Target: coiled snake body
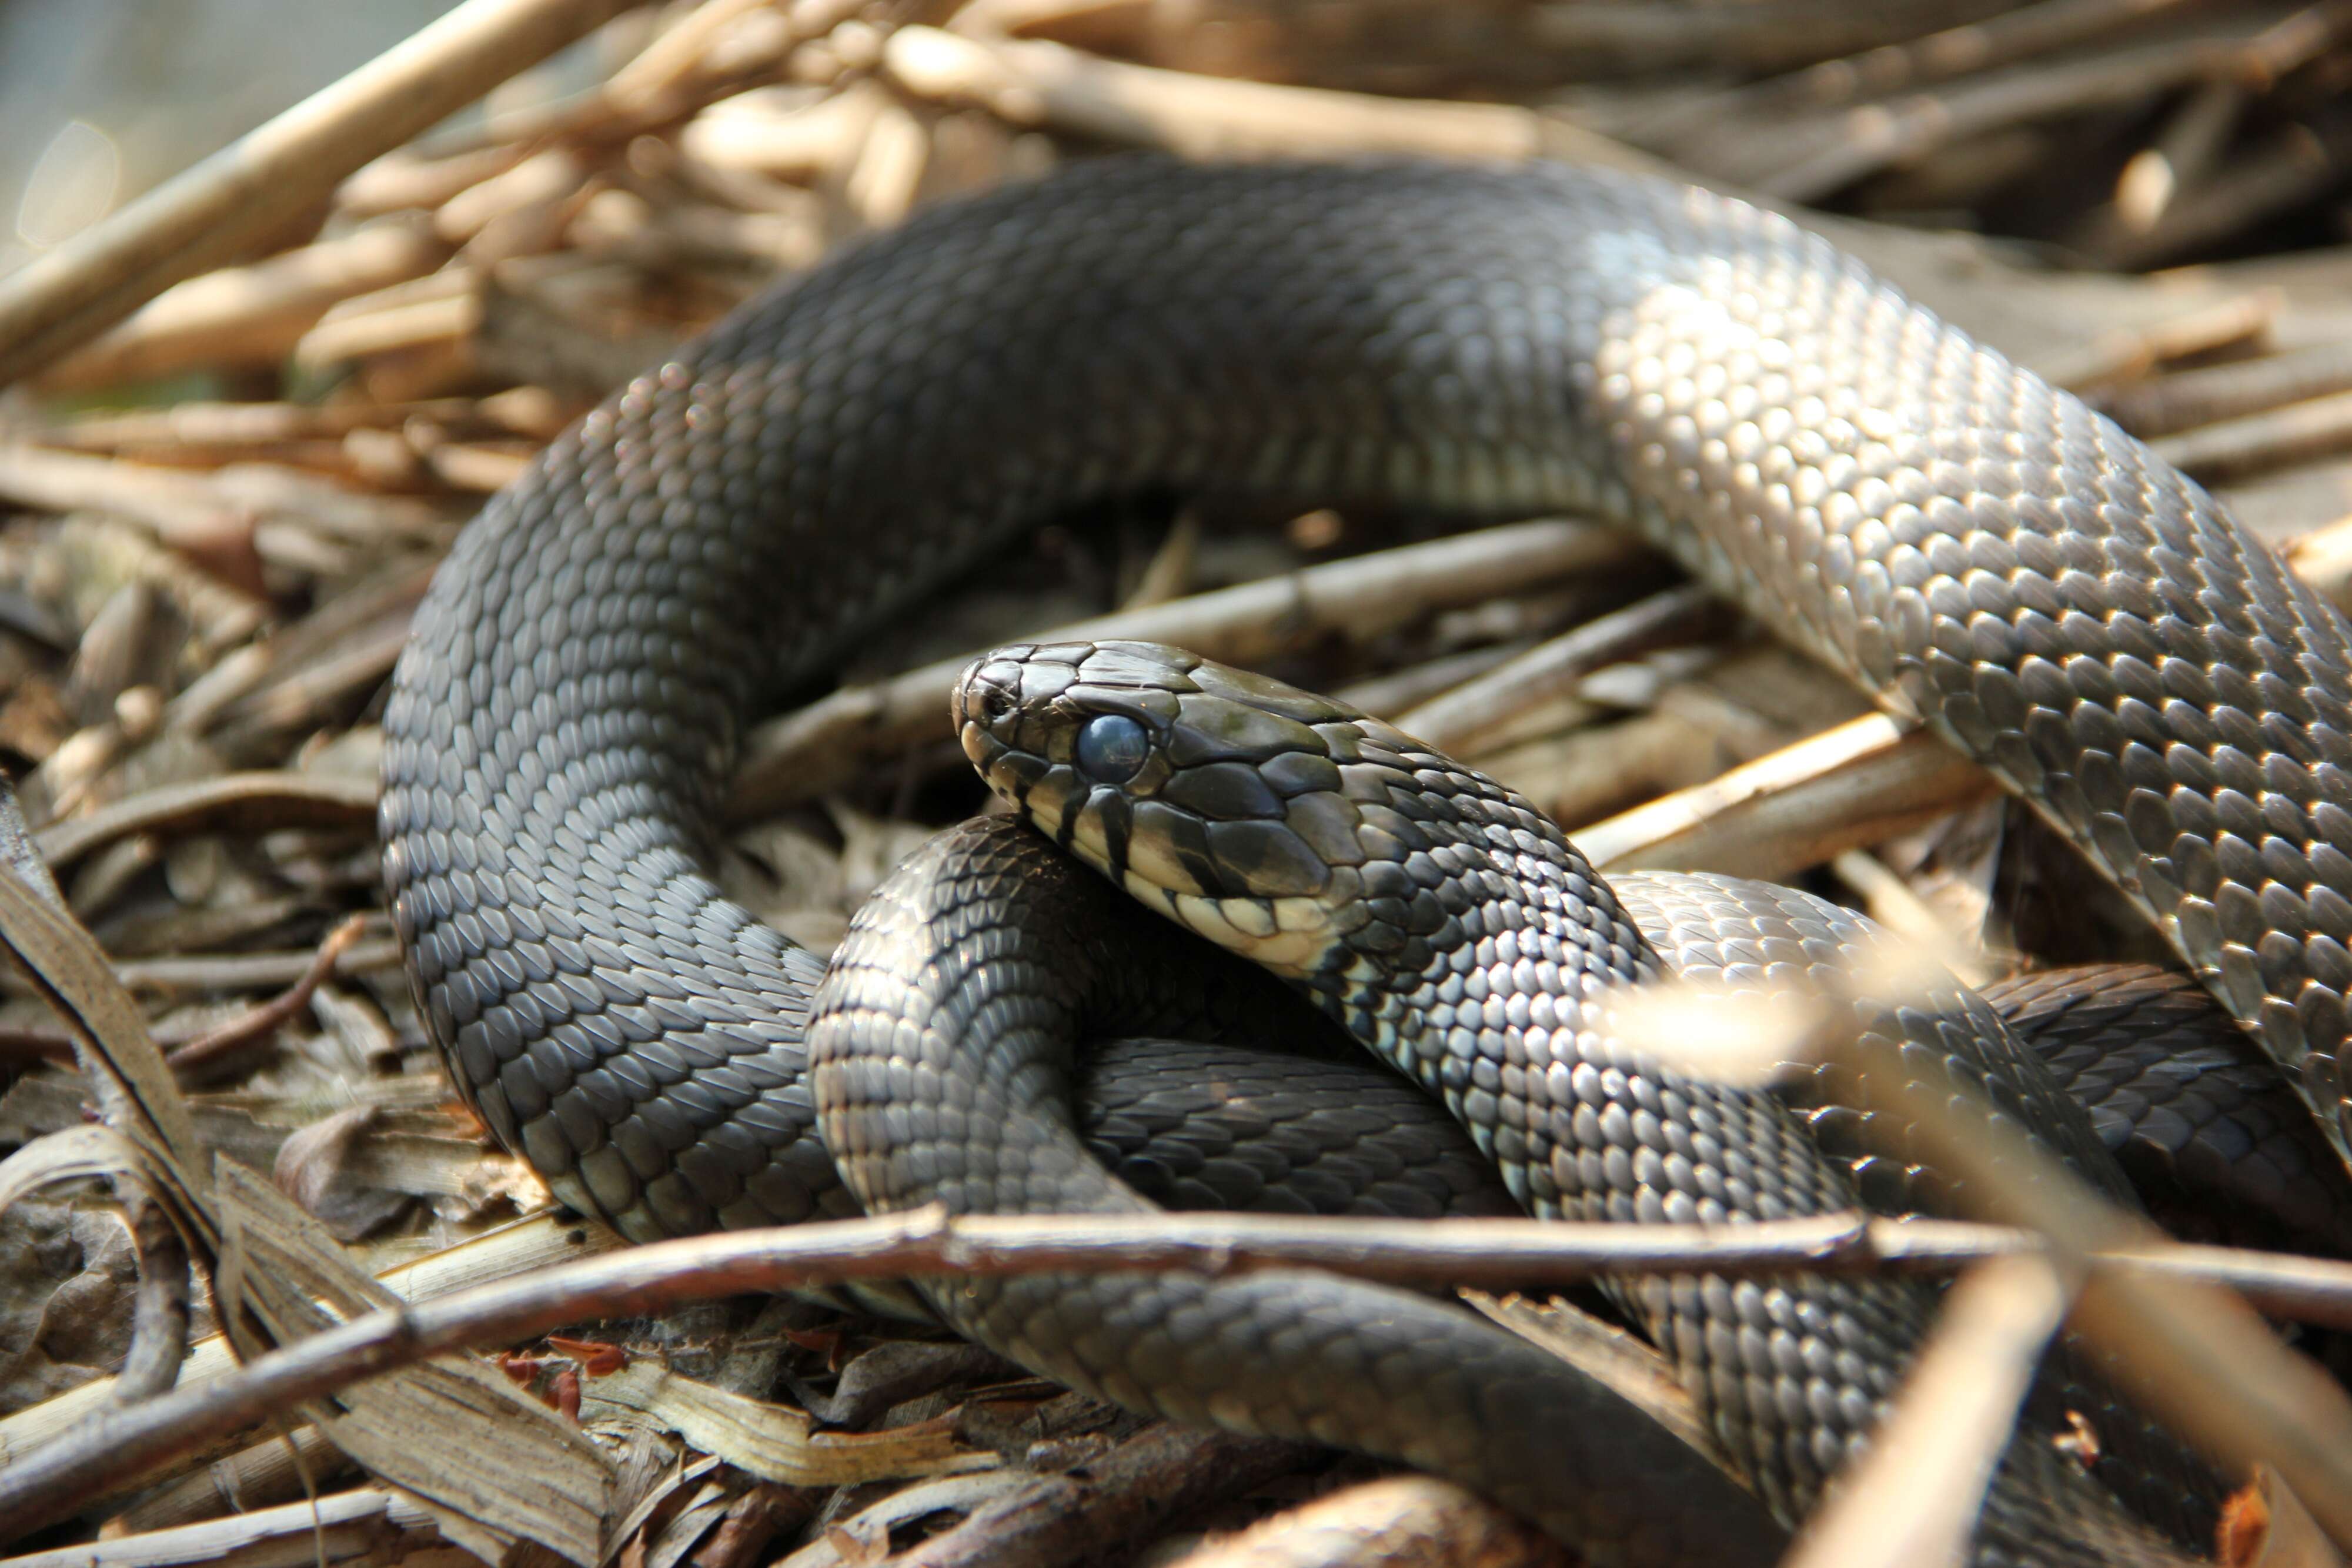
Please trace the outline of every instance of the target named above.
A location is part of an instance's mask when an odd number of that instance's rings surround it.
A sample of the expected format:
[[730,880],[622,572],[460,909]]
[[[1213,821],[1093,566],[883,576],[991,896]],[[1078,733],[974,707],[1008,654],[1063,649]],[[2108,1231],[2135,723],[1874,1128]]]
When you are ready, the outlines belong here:
[[[1633,527],[1795,643],[1977,757],[2059,826],[2158,921],[2191,967],[2285,1067],[2341,1150],[2352,840],[2346,624],[2189,482],[2107,423],[1915,307],[1817,238],[1745,205],[1649,180],[1579,170],[1407,165],[1213,170],[1112,161],[926,215],[745,309],[590,415],[467,530],[425,601],[388,706],[382,822],[387,885],[428,1027],[488,1124],[570,1200],[637,1238],[854,1211],[814,1126],[801,1036],[823,965],[722,898],[707,871],[717,789],[740,726],[768,694],[820,674],[905,604],[1036,520],[1108,497],[1210,485],[1311,503],[1368,498],[1484,516],[1577,507]],[[1802,1452],[1823,1413],[1797,1407],[1785,1417]],[[1738,1303],[1695,1301],[1700,1325],[1732,1322]]]

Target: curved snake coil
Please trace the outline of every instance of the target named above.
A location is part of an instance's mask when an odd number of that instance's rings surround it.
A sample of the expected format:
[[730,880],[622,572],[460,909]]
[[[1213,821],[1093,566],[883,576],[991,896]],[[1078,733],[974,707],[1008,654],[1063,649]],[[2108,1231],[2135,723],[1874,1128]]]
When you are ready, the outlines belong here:
[[2061,827],[2158,920],[2191,966],[2290,1071],[2341,1151],[2351,835],[2346,625],[2197,488],[2110,424],[1912,305],[1831,247],[1777,217],[1682,187],[1593,171],[1406,165],[1216,170],[1113,161],[928,214],[743,310],[590,415],[468,529],[427,597],[387,709],[383,831],[387,886],[428,1028],[488,1124],[569,1200],[639,1237],[848,1213],[853,1207],[817,1140],[800,1034],[823,965],[723,899],[707,872],[716,793],[739,729],[768,694],[822,674],[910,601],[1042,517],[1143,489],[1223,486],[1308,503],[1372,498],[1481,516],[1577,507],[1633,527],[1791,640],[1979,758]]

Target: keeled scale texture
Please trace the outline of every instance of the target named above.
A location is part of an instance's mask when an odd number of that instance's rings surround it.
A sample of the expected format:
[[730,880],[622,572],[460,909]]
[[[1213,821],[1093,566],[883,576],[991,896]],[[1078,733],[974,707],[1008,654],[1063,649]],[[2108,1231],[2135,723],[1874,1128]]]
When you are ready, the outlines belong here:
[[2183,1239],[2352,1258],[2352,1193],[2340,1165],[2287,1083],[2207,993],[2177,972],[2116,964],[2031,973],[1986,987],[1984,996],[2064,1083],[2069,1096],[2089,1108],[2100,1135],[2164,1228]]
[[[1758,999],[1839,993],[1881,940],[1853,914],[1788,888],[1703,875],[1626,877],[1622,904],[1555,827],[1507,788],[1341,705],[1153,643],[1014,644],[973,662],[954,701],[965,750],[993,789],[1039,830],[1182,925],[1286,977],[1359,1040],[1445,1101],[1531,1213],[1581,1221],[1730,1223],[1875,1208],[1952,1213],[1956,1207],[1906,1155],[1906,1125],[1870,1102],[1843,1100],[1827,1072],[1790,1098],[1812,1106],[1813,1131],[1775,1094],[1674,1071],[1620,1026],[1619,999],[1671,970]],[[1932,1317],[1935,1292],[1923,1283],[1802,1274],[1773,1279],[1638,1276],[1614,1291],[1678,1369],[1712,1432],[1785,1521],[1800,1517],[1874,1428]],[[1898,1051],[1914,1079],[1986,1095],[2003,1117],[2113,1194],[2128,1194],[2088,1120],[1982,1001],[1947,978],[1897,1006],[1855,1002],[1855,1025]],[[2052,1443],[2063,1416],[2010,1444],[1978,1528],[1979,1562],[2140,1563],[2157,1551]],[[2102,1439],[2130,1455],[2120,1479],[2147,1487],[2159,1518],[2183,1522],[2181,1465],[2095,1393],[2066,1401],[2101,1417]],[[1076,739],[1107,714],[1146,727],[1149,754],[1133,774],[1106,781],[1080,760]],[[836,1031],[885,1061],[914,1049],[905,1033]],[[862,1197],[909,1201],[888,1182],[852,1176]],[[857,951],[869,972],[885,969],[877,942]]]
[[2134,889],[2336,1126],[2349,903],[2345,626],[2186,481],[2103,421],[1953,331],[1786,223],[1687,190],[1593,171],[1405,167],[1210,170],[1115,162],[929,215],[744,311],[594,413],[470,528],[422,612],[388,711],[383,826],[388,888],[431,1026],[490,1125],[576,1200],[640,1235],[845,1211],[810,1124],[796,1040],[817,965],[722,901],[701,869],[702,824],[748,704],[824,666],[911,592],[944,580],[1020,524],[1088,497],[1205,478],[1321,499],[1367,493],[1491,511],[1582,504],[1627,517],[1771,622],[1987,758]]
[[[1992,1108],[1995,1123],[2039,1145],[2087,1184],[2129,1209],[2138,1204],[2096,1123],[2146,1115],[2121,1093],[2090,1094],[2108,1051],[2125,1053],[2126,1037],[2069,1042],[2075,1069],[2071,1083],[2049,1069],[2048,1056],[2067,1047],[2019,1033],[2000,1009],[1930,965],[1905,964],[1912,993],[1895,1000],[1856,995],[1855,976],[1885,971],[1890,938],[1853,911],[1787,886],[1704,873],[1626,873],[1612,884],[1672,973],[1720,989],[1738,1004],[1771,1005],[1775,998],[1845,997],[1853,1030],[1874,1062],[1903,1062],[1910,1087],[1967,1095]],[[2030,1431],[2065,1433],[2078,1415],[2099,1437],[2094,1473],[2144,1517],[2163,1522],[2180,1540],[2200,1543],[2211,1537],[2220,1487],[2200,1458],[2118,1395],[2088,1349],[2064,1340],[2045,1362],[2025,1411]],[[1862,1204],[1874,1213],[1982,1218],[1914,1146],[1912,1129],[1877,1073],[1859,1083],[1825,1067],[1773,1086],[1773,1097],[1797,1113],[1818,1149],[1851,1180]],[[2242,1111],[2241,1103],[2214,1096],[2216,1113]],[[2136,1057],[2150,1050],[2146,1032],[2127,1043]],[[2206,1194],[2225,1213],[2231,1194]]]
[[1078,1134],[1097,1160],[1150,1200],[1169,1208],[1420,1218],[1517,1216],[1521,1212],[1467,1134],[1419,1090],[1364,1056],[1304,1062],[1287,1051],[1297,1041],[1276,1038],[1262,1048],[1224,1047],[1193,1040],[1148,1038],[1102,1041],[1089,1053],[1074,1085]]
[[[1450,1304],[1384,1287],[1299,1270],[1224,1277],[1171,1274],[966,1279],[922,1287],[940,1315],[968,1335],[1049,1375],[1132,1407],[1235,1430],[1312,1438],[1386,1456],[1474,1484],[1580,1549],[1595,1565],[1768,1563],[1786,1543],[1752,1497],[1634,1406],[1553,1355]],[[1151,1207],[1109,1176],[1074,1134],[1068,1110],[1079,1033],[1183,1027],[1218,1038],[1260,1006],[1229,1006],[1223,956],[1164,926],[1017,822],[984,818],[945,831],[902,862],[857,915],[822,990],[809,1050],[825,1133],[852,1190],[877,1211],[941,1203],[952,1212],[1138,1213]],[[1148,964],[1134,955],[1184,945]]]

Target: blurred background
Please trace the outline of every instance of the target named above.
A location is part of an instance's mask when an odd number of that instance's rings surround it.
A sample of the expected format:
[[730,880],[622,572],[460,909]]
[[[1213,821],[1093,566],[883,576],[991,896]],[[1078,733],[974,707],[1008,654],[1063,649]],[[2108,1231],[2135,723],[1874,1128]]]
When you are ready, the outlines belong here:
[[454,0],[0,0],[0,247],[2,274],[392,46],[452,7]]
[[371,57],[451,7],[456,0],[330,0],[318,5],[281,0],[0,0],[0,272],[5,272]]
[[[2013,235],[2048,245],[2058,258],[2126,268],[2347,238],[2343,185],[2352,137],[2346,6],[2240,0],[1895,0],[1866,5],[1838,0],[985,0],[972,5],[917,2],[865,7],[901,22],[972,18],[1185,70],[1384,93],[1526,103],[1759,192],[1905,223]],[[0,273],[389,46],[449,8],[452,0],[0,0]],[[508,97],[581,86],[610,37],[539,72]],[[614,30],[630,46],[672,7],[650,7]]]

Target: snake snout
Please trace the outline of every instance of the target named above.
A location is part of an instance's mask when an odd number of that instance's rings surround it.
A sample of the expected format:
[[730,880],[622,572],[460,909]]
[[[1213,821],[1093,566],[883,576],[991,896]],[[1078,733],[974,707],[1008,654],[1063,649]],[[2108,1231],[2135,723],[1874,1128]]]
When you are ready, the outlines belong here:
[[[1348,797],[1339,760],[1357,764],[1391,731],[1334,701],[1160,644],[1103,642],[1002,649],[968,667],[956,701],[966,751],[992,789],[1044,832],[1179,923],[1280,969],[1300,972],[1322,961],[1362,882],[1364,815]],[[1379,789],[1380,768],[1357,768],[1361,782]]]
[[951,717],[966,756],[985,778],[1007,742],[996,735],[996,728],[1013,716],[1019,706],[1019,666],[1017,657],[1006,657],[1007,650],[972,660],[960,674],[951,696]]

